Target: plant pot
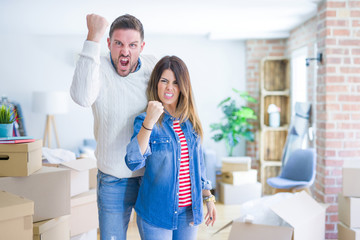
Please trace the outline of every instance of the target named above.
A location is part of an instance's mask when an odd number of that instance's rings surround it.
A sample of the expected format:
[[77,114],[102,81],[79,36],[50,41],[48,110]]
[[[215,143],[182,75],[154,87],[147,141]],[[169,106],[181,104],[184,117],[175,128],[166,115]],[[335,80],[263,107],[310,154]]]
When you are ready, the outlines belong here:
[[12,137],[13,135],[13,123],[9,123],[11,124],[0,124],[0,137]]

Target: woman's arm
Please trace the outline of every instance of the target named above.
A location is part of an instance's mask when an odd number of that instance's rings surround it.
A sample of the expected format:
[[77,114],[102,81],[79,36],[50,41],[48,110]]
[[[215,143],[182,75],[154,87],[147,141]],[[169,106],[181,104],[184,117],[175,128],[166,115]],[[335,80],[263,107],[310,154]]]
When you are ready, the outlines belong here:
[[205,217],[205,223],[207,226],[211,224],[212,227],[216,220],[216,215],[215,198],[210,191],[212,188],[211,182],[207,179],[206,174],[206,170],[204,162],[204,156],[202,146],[200,145],[199,153],[200,163],[201,173],[202,191],[202,195],[205,201],[207,209],[207,213]]
[[125,160],[126,164],[130,170],[134,171],[139,169],[145,166],[145,161],[147,157],[151,154],[151,150],[149,147],[149,141],[152,130],[153,127],[162,113],[163,112],[163,108],[161,103],[154,101],[150,101],[148,105],[146,117],[144,119],[144,115],[141,115],[136,118],[134,124],[134,133],[132,137],[130,142],[127,147],[127,155],[125,156]]
[[150,101],[148,104],[147,110],[147,114],[143,122],[140,130],[137,136],[137,138],[140,148],[142,154],[144,154],[145,153],[148,146],[149,141],[152,129],[156,123],[163,112],[164,112],[162,103],[160,102],[154,101]]

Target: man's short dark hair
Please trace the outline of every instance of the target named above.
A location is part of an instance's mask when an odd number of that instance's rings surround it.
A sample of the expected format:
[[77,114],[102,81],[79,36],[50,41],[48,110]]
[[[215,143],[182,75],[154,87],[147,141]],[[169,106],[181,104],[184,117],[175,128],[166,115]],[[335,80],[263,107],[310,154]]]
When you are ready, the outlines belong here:
[[142,42],[144,39],[144,31],[143,26],[139,19],[129,14],[125,14],[125,15],[120,16],[116,19],[115,19],[111,25],[109,35],[110,39],[111,38],[113,33],[116,29],[132,29],[138,31],[140,34]]

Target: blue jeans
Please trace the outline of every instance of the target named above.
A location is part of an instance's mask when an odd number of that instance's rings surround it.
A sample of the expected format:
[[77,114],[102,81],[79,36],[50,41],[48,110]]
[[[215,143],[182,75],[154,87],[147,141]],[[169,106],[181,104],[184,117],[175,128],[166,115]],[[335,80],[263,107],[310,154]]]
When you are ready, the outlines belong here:
[[97,197],[99,218],[100,236],[100,240],[121,240],[126,239],[126,234],[132,209],[134,206],[137,198],[138,192],[142,177],[128,178],[124,178],[120,179],[102,172],[98,170],[97,181]]
[[198,226],[192,226],[193,218],[191,206],[189,207],[185,207],[179,208],[178,225],[176,230],[170,230],[154,226],[149,223],[145,221],[137,214],[137,224],[139,229],[140,235],[142,240],[195,240],[197,236]]

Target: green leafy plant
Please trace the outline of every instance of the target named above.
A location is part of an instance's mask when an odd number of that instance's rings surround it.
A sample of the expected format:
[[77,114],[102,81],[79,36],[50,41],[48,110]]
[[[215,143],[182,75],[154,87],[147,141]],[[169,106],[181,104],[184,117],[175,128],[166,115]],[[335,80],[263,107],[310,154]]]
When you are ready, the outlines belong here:
[[[229,97],[224,100],[217,106],[221,108],[225,116],[222,119],[220,123],[215,123],[210,125],[211,130],[217,133],[211,138],[217,142],[224,140],[226,144],[228,155],[232,156],[234,147],[238,144],[241,138],[243,138],[249,141],[254,141],[254,133],[252,132],[253,126],[250,121],[254,121],[257,120],[254,110],[249,107],[242,105],[237,101],[230,97]],[[253,98],[246,92],[241,92],[235,89],[232,91],[236,92],[240,99],[243,99],[248,102],[256,103],[257,100]]]
[[0,124],[10,124],[14,122],[15,122],[16,118],[16,114],[15,113],[11,108],[4,105],[1,105],[0,110]]

